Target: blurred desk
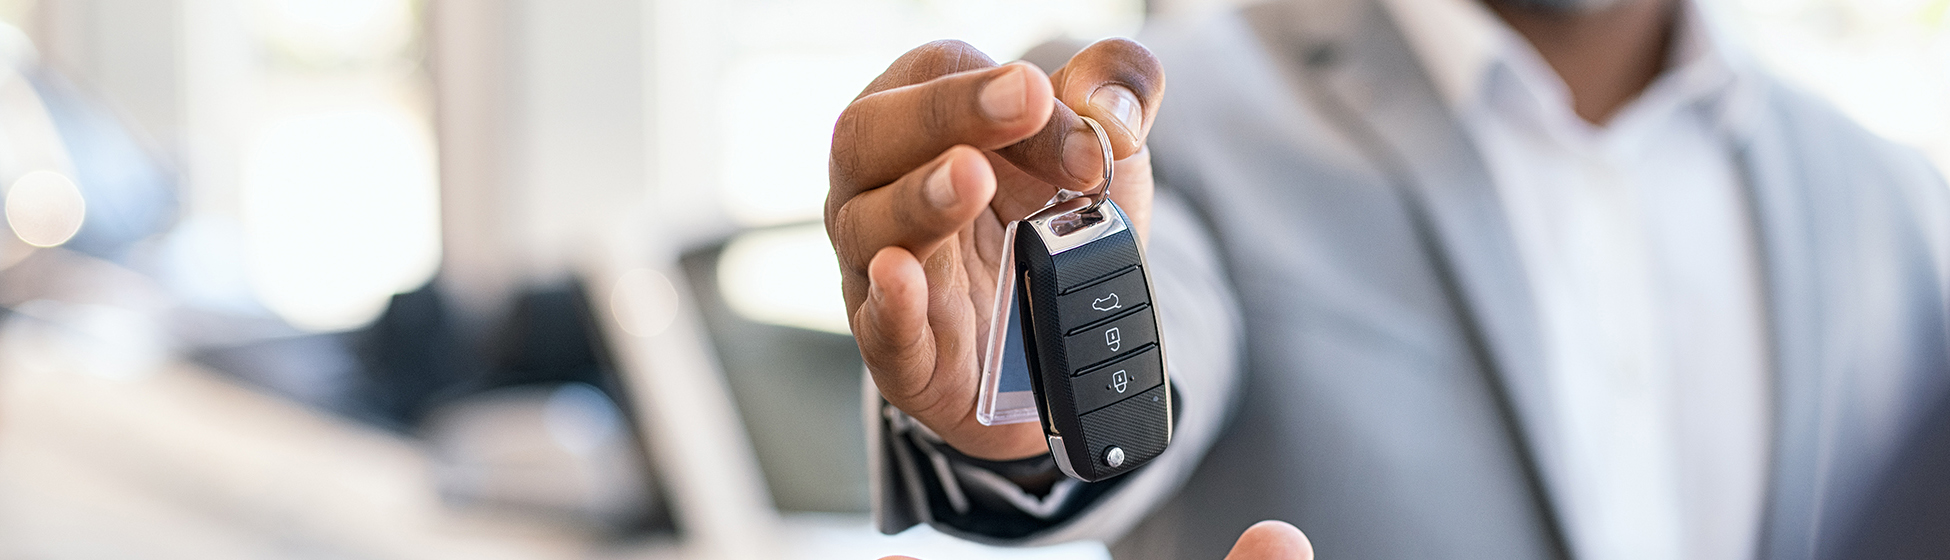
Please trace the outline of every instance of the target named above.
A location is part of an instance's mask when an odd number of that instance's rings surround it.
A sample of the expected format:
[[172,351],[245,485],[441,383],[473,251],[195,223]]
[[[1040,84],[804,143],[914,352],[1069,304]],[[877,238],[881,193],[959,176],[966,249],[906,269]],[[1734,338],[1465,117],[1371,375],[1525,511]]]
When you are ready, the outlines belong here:
[[[435,492],[427,452],[418,441],[328,415],[240,386],[197,366],[175,363],[132,379],[113,379],[54,368],[12,355],[0,357],[0,557],[200,559],[251,558],[688,558],[700,555],[695,549],[669,540],[623,543],[572,525],[442,504]],[[1088,560],[1108,557],[1100,543],[1083,543],[1038,549],[1002,549],[956,540],[923,527],[892,537],[876,534],[863,514],[786,514],[775,535],[786,557],[870,559],[892,554],[918,555],[928,560],[995,558]]]
[[135,379],[110,379],[23,362],[16,356],[0,361],[0,557],[266,558],[271,557],[470,558],[675,557],[677,548],[671,543],[614,544],[570,526],[446,507],[435,493],[425,452],[413,440],[326,415],[233,384],[193,365],[171,364]]

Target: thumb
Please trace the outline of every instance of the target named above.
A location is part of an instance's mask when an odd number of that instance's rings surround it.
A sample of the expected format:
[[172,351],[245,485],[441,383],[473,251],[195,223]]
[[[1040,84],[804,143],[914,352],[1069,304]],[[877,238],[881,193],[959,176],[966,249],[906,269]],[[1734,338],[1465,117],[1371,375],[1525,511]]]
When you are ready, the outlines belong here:
[[1312,560],[1314,556],[1310,542],[1302,532],[1292,525],[1282,521],[1266,520],[1255,524],[1244,531],[1225,560]]

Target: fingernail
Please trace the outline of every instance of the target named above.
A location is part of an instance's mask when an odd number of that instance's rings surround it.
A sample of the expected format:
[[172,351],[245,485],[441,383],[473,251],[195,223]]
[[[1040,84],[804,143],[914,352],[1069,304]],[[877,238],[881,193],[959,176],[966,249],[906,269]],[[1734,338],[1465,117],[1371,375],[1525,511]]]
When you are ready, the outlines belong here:
[[1089,98],[1089,103],[1100,111],[1113,116],[1123,123],[1127,131],[1135,134],[1141,131],[1142,123],[1142,107],[1139,103],[1135,94],[1129,88],[1119,85],[1108,85],[1098,89]]
[[1011,121],[1020,117],[1026,108],[1025,92],[1027,87],[1027,73],[1018,65],[1005,65],[1006,70],[989,79],[982,89],[979,100],[981,108],[987,117],[996,121]]
[[946,210],[952,208],[958,200],[958,195],[951,180],[950,175],[952,160],[944,162],[927,177],[924,186],[924,196],[931,205],[938,209]]
[[1075,178],[1087,181],[1092,185],[1101,180],[1103,151],[1095,133],[1087,129],[1073,132],[1066,138],[1063,148],[1063,166],[1066,172]]

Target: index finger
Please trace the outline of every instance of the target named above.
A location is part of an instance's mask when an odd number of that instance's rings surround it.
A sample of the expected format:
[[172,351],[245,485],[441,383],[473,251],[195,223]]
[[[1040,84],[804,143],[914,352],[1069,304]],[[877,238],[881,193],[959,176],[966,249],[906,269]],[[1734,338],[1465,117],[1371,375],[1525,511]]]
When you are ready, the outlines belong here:
[[829,213],[857,194],[889,183],[959,144],[989,151],[1015,143],[1041,129],[1055,101],[1047,76],[1030,64],[1010,64],[1005,66],[950,73],[928,81],[871,92],[849,104],[835,125],[830,164],[832,184],[827,208]]

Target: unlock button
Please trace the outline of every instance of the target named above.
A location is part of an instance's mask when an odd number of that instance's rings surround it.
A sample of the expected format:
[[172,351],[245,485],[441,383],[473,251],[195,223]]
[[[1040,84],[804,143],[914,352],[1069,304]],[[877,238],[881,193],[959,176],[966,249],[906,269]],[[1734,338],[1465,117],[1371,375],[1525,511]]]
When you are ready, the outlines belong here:
[[1064,345],[1068,354],[1068,371],[1074,373],[1079,370],[1110,359],[1120,354],[1135,350],[1157,341],[1157,332],[1152,309],[1146,306],[1115,320],[1090,327],[1067,336]]

